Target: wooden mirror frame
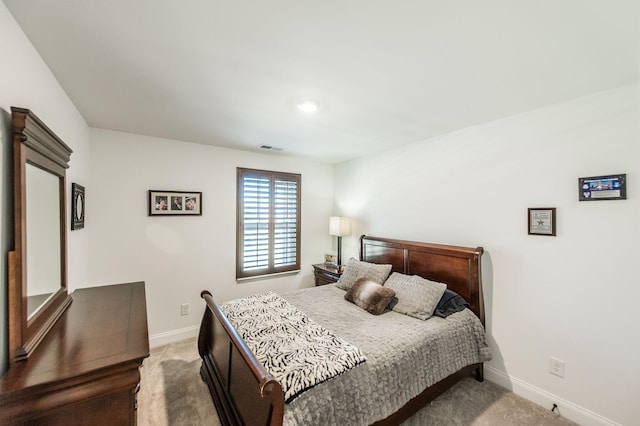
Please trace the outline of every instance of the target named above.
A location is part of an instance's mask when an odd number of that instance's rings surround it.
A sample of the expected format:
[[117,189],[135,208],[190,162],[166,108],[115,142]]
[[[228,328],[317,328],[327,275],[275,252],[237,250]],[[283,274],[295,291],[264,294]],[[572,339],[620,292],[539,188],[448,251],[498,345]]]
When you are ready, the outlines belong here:
[[[14,213],[15,249],[9,253],[8,259],[9,277],[8,287],[9,329],[9,359],[10,363],[27,359],[71,302],[67,289],[66,212],[66,174],[72,150],[43,123],[39,118],[28,109],[11,107],[12,116],[14,171]],[[29,319],[27,311],[27,230],[26,169],[27,164],[33,165],[59,178],[60,222],[60,287]]]

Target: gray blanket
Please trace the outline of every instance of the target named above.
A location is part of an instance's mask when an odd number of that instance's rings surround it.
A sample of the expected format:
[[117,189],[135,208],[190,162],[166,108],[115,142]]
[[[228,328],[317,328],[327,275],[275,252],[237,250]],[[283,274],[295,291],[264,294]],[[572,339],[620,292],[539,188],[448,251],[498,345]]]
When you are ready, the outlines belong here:
[[330,380],[320,384],[300,395],[285,407],[284,425],[289,426],[340,425],[367,425],[389,416],[426,388],[465,366],[489,360],[491,356],[485,341],[484,330],[476,316],[467,309],[450,316],[446,319],[434,317],[424,321],[390,311],[376,317],[344,299],[345,292],[334,285],[303,289],[282,296],[318,323],[361,350],[367,361]]

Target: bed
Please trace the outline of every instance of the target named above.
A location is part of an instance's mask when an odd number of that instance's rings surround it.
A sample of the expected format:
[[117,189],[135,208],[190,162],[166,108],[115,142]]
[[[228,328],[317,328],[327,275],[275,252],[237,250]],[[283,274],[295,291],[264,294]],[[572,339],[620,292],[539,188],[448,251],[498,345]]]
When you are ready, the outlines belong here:
[[[297,291],[282,297],[306,313],[310,318],[355,344],[368,357],[366,361],[333,378],[312,387],[292,400],[286,400],[282,385],[261,364],[208,291],[200,293],[207,304],[199,332],[198,348],[202,361],[201,376],[207,384],[222,425],[282,425],[343,423],[348,424],[396,425],[401,423],[464,377],[473,374],[479,382],[483,380],[483,364],[490,356],[484,340],[484,311],[480,267],[482,247],[473,248],[364,236],[360,238],[360,260],[376,264],[390,264],[392,272],[418,276],[445,284],[469,303],[468,308],[445,319],[437,318],[421,321],[391,311],[377,317],[344,300],[344,291],[331,285]],[[458,359],[452,355],[468,343],[450,340],[459,333],[445,332],[446,338],[435,333],[428,339],[437,339],[438,352],[430,353],[431,349],[415,349],[407,341],[422,328],[447,330],[449,324],[458,322],[467,328],[480,328],[480,333],[469,352]],[[393,333],[393,329],[387,330],[392,319],[404,327],[402,339],[396,341],[380,333]],[[407,353],[419,357],[421,361],[403,359]],[[399,360],[382,358],[383,353],[390,353]],[[333,311],[328,310],[323,305],[332,305]],[[422,363],[439,363],[434,367]]]

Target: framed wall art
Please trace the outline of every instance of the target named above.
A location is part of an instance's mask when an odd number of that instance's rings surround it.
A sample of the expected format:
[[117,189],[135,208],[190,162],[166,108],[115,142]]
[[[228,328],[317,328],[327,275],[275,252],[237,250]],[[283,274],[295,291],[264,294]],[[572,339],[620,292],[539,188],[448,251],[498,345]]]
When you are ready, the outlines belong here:
[[193,215],[202,215],[202,192],[188,192],[160,190],[148,190],[148,216]]
[[71,214],[72,214],[71,221],[71,230],[78,230],[84,228],[85,210],[85,187],[75,183],[72,183],[72,187]]
[[579,201],[619,200],[626,199],[626,174],[619,174],[617,175],[610,175],[579,178]]
[[528,235],[537,235],[556,236],[556,208],[528,208]]

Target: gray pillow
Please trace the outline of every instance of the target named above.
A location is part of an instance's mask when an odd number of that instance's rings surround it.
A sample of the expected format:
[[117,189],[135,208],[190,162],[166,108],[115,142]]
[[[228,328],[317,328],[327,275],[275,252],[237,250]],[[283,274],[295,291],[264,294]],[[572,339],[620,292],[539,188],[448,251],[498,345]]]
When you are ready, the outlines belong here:
[[336,285],[337,287],[348,291],[359,278],[366,278],[378,284],[383,284],[391,271],[392,265],[380,264],[375,264],[357,260],[354,258],[350,258],[345,266],[344,272],[340,277]]
[[379,315],[384,312],[385,309],[394,296],[395,293],[392,289],[384,287],[376,283],[365,278],[359,278],[345,294],[345,299],[364,309],[374,315]]
[[395,291],[395,296],[390,302],[389,307],[394,311],[420,319],[425,320],[432,316],[437,305],[447,288],[446,284],[441,283],[428,280],[416,275],[410,276],[394,272],[383,285]]

